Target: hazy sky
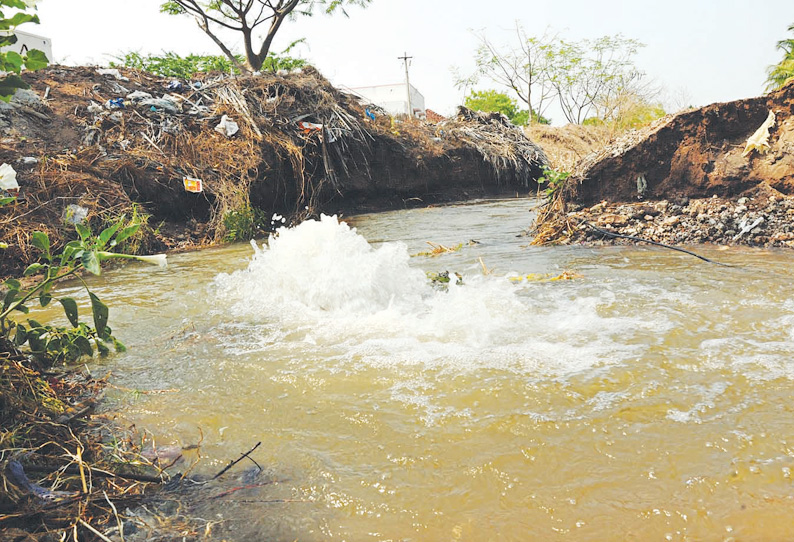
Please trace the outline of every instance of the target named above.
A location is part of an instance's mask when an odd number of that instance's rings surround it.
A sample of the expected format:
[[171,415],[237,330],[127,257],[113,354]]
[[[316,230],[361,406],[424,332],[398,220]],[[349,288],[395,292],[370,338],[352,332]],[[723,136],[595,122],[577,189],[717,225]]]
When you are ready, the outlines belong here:
[[[520,21],[530,35],[541,35],[548,27],[568,39],[594,38],[618,33],[646,44],[635,60],[640,68],[668,91],[669,102],[696,106],[759,95],[763,91],[766,67],[781,60],[774,43],[788,36],[785,29],[794,22],[794,0],[545,0],[374,0],[368,9],[349,8],[349,18],[340,15],[288,21],[275,41],[274,50],[279,51],[296,38],[306,38],[308,43],[297,51],[336,84],[354,87],[403,81],[404,67],[397,57],[407,52],[413,59],[410,71],[412,84],[425,96],[427,107],[443,114],[451,113],[462,100],[462,91],[455,88],[451,67],[456,66],[465,72],[473,69],[472,56],[478,42],[470,31],[483,29],[494,42],[507,42],[513,35],[514,21]],[[67,64],[106,64],[112,57],[126,51],[220,54],[215,45],[188,19],[160,15],[158,7],[162,0],[39,0],[40,25],[25,25],[20,29],[52,38],[55,61]],[[555,125],[563,119],[551,112]]]

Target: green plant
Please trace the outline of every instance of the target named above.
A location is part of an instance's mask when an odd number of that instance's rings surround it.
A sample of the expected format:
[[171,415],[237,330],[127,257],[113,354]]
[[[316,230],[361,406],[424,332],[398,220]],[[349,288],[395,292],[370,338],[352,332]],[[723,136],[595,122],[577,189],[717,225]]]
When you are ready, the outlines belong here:
[[[5,72],[5,77],[0,78],[0,99],[7,102],[12,98],[17,89],[26,89],[30,87],[19,76],[23,67],[29,70],[35,70],[47,67],[48,59],[42,51],[34,49],[28,51],[23,55],[14,51],[6,51],[0,52],[0,72]],[[5,16],[4,12],[0,10],[0,49],[9,47],[19,41],[13,31],[20,25],[26,23],[39,23],[39,17],[25,12],[31,7],[29,3],[22,0],[0,0],[0,8],[9,8],[21,10],[9,18]]]
[[558,171],[552,168],[544,167],[543,170],[543,174],[537,181],[539,185],[545,184],[544,194],[550,202],[558,192],[564,185],[570,176],[571,172],[562,171]]
[[[515,126],[525,126],[529,120],[529,111],[518,108],[517,101],[506,94],[498,92],[495,90],[485,90],[483,91],[472,91],[465,99],[464,105],[470,109],[486,112],[499,112],[505,115]],[[533,122],[544,124],[550,124],[550,121],[544,117],[537,115],[533,110]]]
[[248,204],[244,205],[234,210],[227,212],[223,218],[223,224],[225,231],[224,240],[228,242],[252,240],[259,233],[267,228],[267,217],[265,212]]
[[[777,42],[777,48],[783,51],[783,59],[776,65],[769,67],[766,90],[772,91],[782,87],[788,82],[794,79],[794,39],[784,39]],[[794,23],[788,27],[788,32],[794,32]]]
[[[210,55],[190,55],[182,57],[173,52],[165,52],[160,55],[143,55],[138,52],[129,52],[116,58],[117,62],[110,62],[110,67],[126,67],[136,69],[164,77],[187,79],[191,78],[198,73],[219,72],[240,74],[235,64],[224,56]],[[237,60],[242,61],[242,57],[238,55]]]
[[[96,275],[101,274],[101,262],[115,258],[140,260],[165,266],[165,255],[147,256],[135,256],[111,251],[138,231],[139,224],[122,227],[124,221],[120,220],[94,237],[86,225],[77,224],[76,228],[79,238],[66,244],[58,254],[52,254],[49,237],[45,232],[35,231],[31,237],[31,244],[41,252],[41,262],[31,264],[24,272],[24,277],[38,277],[34,285],[24,287],[18,279],[9,279],[4,282],[6,290],[0,312],[0,338],[12,342],[18,347],[27,346],[31,354],[43,358],[48,357],[54,361],[73,362],[84,355],[89,356],[94,355],[94,348],[102,356],[108,355],[111,345],[118,351],[124,351],[124,346],[113,335],[108,323],[109,309],[90,289],[79,273],[84,270]],[[29,314],[31,300],[38,299],[39,304],[44,307],[54,300],[52,291],[57,281],[74,275],[82,282],[89,297],[94,327],[80,321],[77,303],[73,298],[65,297],[58,299],[72,328],[44,325],[32,319],[27,319],[27,325],[18,322],[11,317],[13,313]]]
[[[117,62],[110,62],[110,67],[125,67],[137,69],[161,76],[182,79],[189,79],[199,73],[221,72],[226,73],[241,74],[239,67],[244,60],[241,55],[235,55],[235,63],[225,56],[213,55],[190,55],[182,57],[173,52],[165,52],[160,55],[143,55],[138,52],[129,52],[115,58]],[[261,68],[264,71],[275,72],[282,69],[289,70],[304,67],[307,62],[303,59],[292,57],[286,54],[292,47],[304,40],[298,40],[280,54],[269,53]]]
[[145,253],[151,248],[149,241],[154,231],[149,224],[151,218],[150,214],[144,211],[138,203],[132,202],[131,207],[128,209],[129,217],[125,215],[118,216],[111,216],[103,225],[103,227],[109,227],[117,223],[121,223],[120,229],[138,225],[138,229],[128,237],[118,242],[115,248],[118,253],[133,254],[138,254]]

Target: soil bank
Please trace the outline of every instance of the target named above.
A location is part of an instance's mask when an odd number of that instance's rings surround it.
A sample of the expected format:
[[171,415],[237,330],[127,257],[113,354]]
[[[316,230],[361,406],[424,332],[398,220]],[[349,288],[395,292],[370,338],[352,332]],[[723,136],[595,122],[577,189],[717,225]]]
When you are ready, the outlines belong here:
[[[588,156],[578,163],[571,178],[550,210],[535,225],[538,243],[626,243],[632,241],[605,237],[586,224],[592,224],[618,233],[670,244],[712,243],[794,248],[794,83],[761,97],[711,105],[665,118],[642,130],[628,133],[602,151]],[[751,137],[761,144],[748,147]],[[771,111],[775,122],[767,124]],[[768,137],[763,126],[768,125]]]

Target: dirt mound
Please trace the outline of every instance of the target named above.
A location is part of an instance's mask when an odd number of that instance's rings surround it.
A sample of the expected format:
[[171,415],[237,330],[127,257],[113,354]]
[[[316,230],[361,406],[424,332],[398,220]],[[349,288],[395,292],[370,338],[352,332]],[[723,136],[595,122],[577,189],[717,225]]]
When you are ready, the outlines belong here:
[[[662,119],[646,129],[628,134],[599,153],[589,156],[578,165],[569,187],[568,201],[588,205],[605,200],[610,202],[705,197],[713,196],[730,197],[763,183],[784,194],[794,194],[794,82],[766,96],[726,103],[715,104]],[[775,122],[769,132],[769,150],[763,153],[755,150],[745,153],[746,143],[769,117],[770,110],[776,115]]]
[[282,76],[231,77],[215,73],[188,81],[175,81],[132,70],[111,71],[57,66],[24,75],[32,90],[19,93],[10,105],[0,105],[0,160],[16,168],[23,196],[18,203],[0,209],[0,238],[11,245],[0,263],[0,276],[12,273],[32,261],[25,232],[46,229],[57,248],[72,235],[75,215],[97,230],[123,215],[134,215],[152,225],[142,229],[137,249],[174,248],[218,241],[236,233],[236,224],[247,221],[255,233],[271,226],[265,218],[277,213],[299,219],[321,212],[355,212],[458,199],[503,191],[527,190],[545,163],[544,153],[508,122],[465,114],[439,125],[395,119],[371,107],[369,111],[352,96],[337,90],[311,67]]
[[538,124],[533,124],[524,128],[524,130],[528,137],[542,147],[549,159],[552,167],[560,171],[573,171],[577,163],[586,156],[599,151],[606,147],[614,136],[609,128],[602,126],[587,126],[570,124],[560,127]]
[[766,96],[733,102],[716,104],[661,119],[643,130],[628,132],[603,150],[589,155],[576,164],[573,175],[539,215],[531,231],[535,235],[534,244],[607,243],[634,243],[642,240],[667,244],[709,243],[794,248],[794,82],[783,88]]

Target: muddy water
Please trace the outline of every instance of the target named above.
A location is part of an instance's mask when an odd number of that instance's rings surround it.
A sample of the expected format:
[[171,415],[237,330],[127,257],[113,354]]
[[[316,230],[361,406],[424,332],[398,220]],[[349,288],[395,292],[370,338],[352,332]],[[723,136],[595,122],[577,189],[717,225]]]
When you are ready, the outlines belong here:
[[[167,272],[134,265],[110,274],[94,286],[111,307],[114,331],[128,343],[129,352],[106,362],[118,386],[146,393],[117,390],[111,399],[123,417],[152,432],[159,444],[196,444],[203,432],[201,469],[212,474],[258,441],[264,443],[252,456],[282,483],[235,493],[204,505],[201,518],[216,520],[217,539],[293,541],[784,540],[794,532],[792,470],[794,466],[794,302],[791,298],[791,253],[735,249],[699,248],[703,254],[738,267],[718,267],[679,253],[655,248],[535,248],[516,235],[530,223],[530,200],[513,200],[357,217],[348,226],[327,218],[282,233],[267,250],[244,245],[171,257]],[[429,286],[424,271],[460,272],[464,282],[444,290]],[[471,240],[480,242],[437,257],[409,256],[428,248],[426,240],[451,246]],[[557,275],[566,269],[582,275],[573,281],[508,280],[531,273]],[[484,277],[480,257],[491,273]]]

